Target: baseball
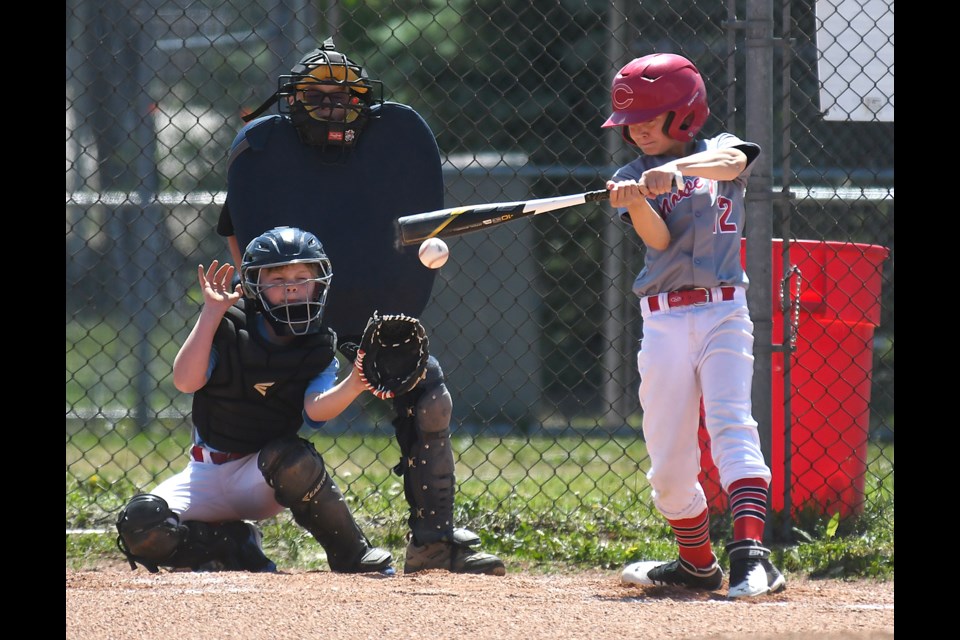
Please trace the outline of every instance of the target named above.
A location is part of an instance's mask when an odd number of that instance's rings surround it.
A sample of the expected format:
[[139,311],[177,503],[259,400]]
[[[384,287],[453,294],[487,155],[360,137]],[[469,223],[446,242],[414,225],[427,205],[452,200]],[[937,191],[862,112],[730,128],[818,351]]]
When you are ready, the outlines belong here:
[[441,267],[446,263],[449,256],[449,249],[445,242],[439,238],[434,237],[426,240],[420,245],[419,252],[419,258],[422,264],[431,269],[437,269]]

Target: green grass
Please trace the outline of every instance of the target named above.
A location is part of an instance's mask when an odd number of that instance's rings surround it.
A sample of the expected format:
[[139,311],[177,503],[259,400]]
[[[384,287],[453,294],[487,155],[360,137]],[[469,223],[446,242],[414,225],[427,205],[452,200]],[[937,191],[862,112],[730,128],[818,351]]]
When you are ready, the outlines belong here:
[[[618,568],[630,560],[675,557],[676,548],[669,528],[653,508],[644,474],[647,455],[642,439],[597,435],[588,419],[581,436],[454,437],[457,463],[456,523],[478,532],[486,549],[503,557],[512,570],[547,572]],[[148,490],[183,467],[190,431],[180,419],[158,420],[142,430],[134,419],[88,418],[67,420],[66,465],[66,530],[107,531],[67,535],[67,567],[80,568],[123,559],[115,544],[115,516],[134,493]],[[162,319],[145,343],[133,324],[77,319],[67,322],[67,403],[68,411],[97,411],[99,407],[136,405],[133,380],[142,380],[141,369],[147,371],[150,410],[160,412],[176,407],[189,414],[188,397],[173,390],[169,366],[198,306],[195,299]],[[893,578],[893,443],[876,443],[868,449],[864,512],[841,521],[815,507],[788,516],[774,513],[767,531],[776,562],[784,571],[812,576]],[[400,478],[390,471],[400,456],[383,402],[373,402],[363,410],[366,420],[389,426],[369,435],[311,436],[373,543],[390,549],[400,564],[406,543],[408,513]],[[262,522],[265,550],[283,568],[326,569],[325,554],[312,537],[285,515]],[[710,532],[720,558],[731,528],[727,514],[714,515]]]
[[[479,533],[485,550],[501,555],[512,569],[539,572],[615,569],[632,560],[675,557],[676,549],[669,528],[651,506],[648,485],[636,462],[646,460],[646,449],[640,438],[538,436],[534,437],[455,437],[458,489],[455,510],[456,522]],[[161,424],[144,432],[120,423],[113,428],[87,428],[67,435],[66,529],[106,529],[107,533],[67,535],[67,567],[84,568],[109,559],[123,559],[115,545],[115,516],[132,494],[146,490],[183,467],[189,431],[177,425]],[[776,564],[788,572],[818,577],[893,579],[893,444],[871,445],[863,513],[842,520],[810,508],[788,520],[776,513],[768,530]],[[400,563],[406,543],[408,513],[400,478],[390,471],[400,456],[392,434],[312,436],[370,540],[390,550]],[[265,552],[283,568],[326,569],[325,555],[317,543],[285,513],[263,522]],[[710,533],[722,562],[726,562],[723,546],[729,536],[730,522],[727,513],[713,516]]]

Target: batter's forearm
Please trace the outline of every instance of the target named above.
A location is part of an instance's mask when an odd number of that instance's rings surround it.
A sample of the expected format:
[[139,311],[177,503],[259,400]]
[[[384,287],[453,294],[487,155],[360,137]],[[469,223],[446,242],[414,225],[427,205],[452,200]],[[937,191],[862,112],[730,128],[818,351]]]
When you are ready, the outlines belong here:
[[684,157],[656,168],[656,170],[671,171],[677,171],[686,176],[692,176],[721,181],[728,181],[733,180],[739,176],[747,166],[747,156],[741,150],[734,148],[727,148],[701,152]]
[[670,232],[665,222],[650,205],[648,200],[644,199],[627,207],[634,230],[640,238],[647,246],[657,250],[665,250],[670,243]]

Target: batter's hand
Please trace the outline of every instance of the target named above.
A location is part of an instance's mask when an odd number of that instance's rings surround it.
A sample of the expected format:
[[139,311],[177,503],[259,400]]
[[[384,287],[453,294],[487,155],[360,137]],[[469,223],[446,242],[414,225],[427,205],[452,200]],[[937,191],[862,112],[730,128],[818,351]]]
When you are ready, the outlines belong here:
[[233,266],[228,263],[221,266],[215,259],[205,273],[203,264],[198,265],[198,279],[203,295],[205,306],[224,312],[242,297],[242,286],[238,283],[235,287],[231,288],[232,277],[235,270]]
[[615,181],[609,180],[606,183],[606,187],[610,194],[610,203],[613,208],[628,208],[641,202],[647,198],[649,194],[645,187],[636,181],[632,180]]
[[683,185],[683,177],[677,169],[669,166],[662,166],[646,170],[641,176],[639,183],[642,189],[651,197],[669,193]]

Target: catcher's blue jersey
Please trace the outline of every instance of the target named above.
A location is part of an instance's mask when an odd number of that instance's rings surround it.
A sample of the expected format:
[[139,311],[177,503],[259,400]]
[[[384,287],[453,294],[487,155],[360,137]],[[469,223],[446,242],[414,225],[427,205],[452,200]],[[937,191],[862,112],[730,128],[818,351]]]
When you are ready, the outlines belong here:
[[256,119],[242,129],[233,143],[228,166],[226,207],[217,229],[223,236],[236,235],[241,251],[255,237],[276,226],[296,226],[317,235],[332,263],[333,277],[323,321],[342,338],[360,336],[373,311],[420,316],[429,300],[436,273],[419,262],[416,246],[396,248],[394,222],[399,217],[443,208],[444,189],[439,151],[435,137],[423,118],[408,106],[387,102],[373,109],[372,116],[354,148],[342,155],[339,148],[328,150],[303,144],[288,117],[276,115]]

